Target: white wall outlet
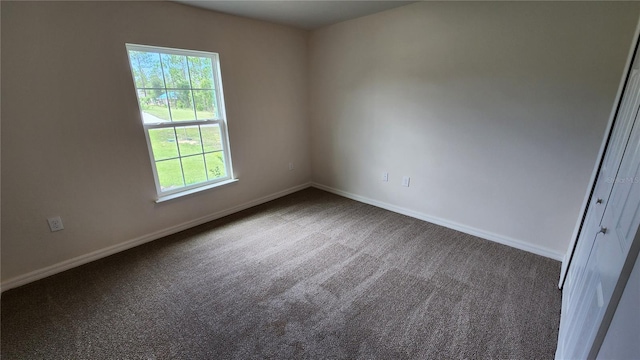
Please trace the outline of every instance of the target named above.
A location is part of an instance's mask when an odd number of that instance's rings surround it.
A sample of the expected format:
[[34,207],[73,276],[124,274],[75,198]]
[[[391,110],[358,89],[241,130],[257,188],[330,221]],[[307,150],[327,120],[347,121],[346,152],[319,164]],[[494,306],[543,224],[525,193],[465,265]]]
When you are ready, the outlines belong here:
[[402,186],[407,187],[409,187],[410,181],[410,177],[406,176],[405,175],[402,179]]
[[288,166],[288,167],[290,171],[295,169],[295,166],[293,162],[290,162]]
[[61,219],[60,216],[55,216],[57,217],[52,217],[47,219],[51,232],[59,231],[64,229],[64,227]]
[[382,175],[382,181],[384,182],[388,182],[389,178],[389,174],[386,172],[385,171]]

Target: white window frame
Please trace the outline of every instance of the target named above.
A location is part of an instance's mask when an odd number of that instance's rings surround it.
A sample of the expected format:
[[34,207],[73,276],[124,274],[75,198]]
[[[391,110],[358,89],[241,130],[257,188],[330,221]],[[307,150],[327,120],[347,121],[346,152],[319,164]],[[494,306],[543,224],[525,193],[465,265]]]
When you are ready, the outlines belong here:
[[[161,47],[126,43],[127,55],[130,63],[129,51],[149,52],[182,56],[205,57],[211,59],[216,103],[218,110],[218,118],[188,121],[172,121],[153,123],[145,123],[143,119],[142,110],[133,72],[131,73],[141,118],[145,132],[145,136],[154,176],[155,185],[158,198],[155,202],[160,202],[231,183],[238,181],[234,176],[227,127],[227,121],[219,59],[218,53]],[[181,187],[163,191],[160,183],[151,141],[149,133],[151,129],[173,128],[199,125],[218,125],[221,133],[221,143],[226,172],[226,176],[202,182]],[[168,88],[163,70],[163,85],[166,93],[174,88]],[[183,156],[178,152],[178,159],[182,162]],[[170,104],[168,105],[170,115]],[[182,171],[184,178],[184,167]]]

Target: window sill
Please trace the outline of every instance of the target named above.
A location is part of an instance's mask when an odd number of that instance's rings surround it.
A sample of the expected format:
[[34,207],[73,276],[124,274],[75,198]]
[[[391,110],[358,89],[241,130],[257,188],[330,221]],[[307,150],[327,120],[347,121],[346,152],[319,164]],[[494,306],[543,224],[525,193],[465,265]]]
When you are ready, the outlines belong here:
[[236,178],[208,185],[187,190],[160,197],[154,202],[160,203],[182,197],[197,193],[229,184],[238,182],[239,180]]

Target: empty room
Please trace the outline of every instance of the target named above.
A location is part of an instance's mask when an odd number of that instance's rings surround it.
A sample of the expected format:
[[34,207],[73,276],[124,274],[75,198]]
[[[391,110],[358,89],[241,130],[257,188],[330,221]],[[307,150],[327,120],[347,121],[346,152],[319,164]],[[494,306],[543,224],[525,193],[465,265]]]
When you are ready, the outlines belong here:
[[68,1],[1,1],[0,6],[0,166],[0,246],[1,261],[0,356],[9,359],[640,359],[640,232],[640,56],[638,52],[640,2],[607,1]]

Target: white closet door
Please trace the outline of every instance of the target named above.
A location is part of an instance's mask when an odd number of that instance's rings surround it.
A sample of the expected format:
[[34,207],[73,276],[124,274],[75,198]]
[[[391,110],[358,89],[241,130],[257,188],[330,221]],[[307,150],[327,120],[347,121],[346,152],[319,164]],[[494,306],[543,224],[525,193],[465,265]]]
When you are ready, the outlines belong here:
[[637,117],[640,106],[640,77],[637,60],[633,68],[615,125],[605,159],[598,178],[589,210],[563,290],[563,306],[556,358],[568,358],[585,359],[597,345],[594,341],[602,323],[604,316],[621,273],[622,268],[640,223],[640,122]]
[[636,61],[632,70],[624,95],[619,113],[612,134],[609,147],[605,156],[588,210],[587,217],[576,250],[572,264],[568,272],[566,287],[570,291],[563,291],[563,302],[573,305],[575,301],[574,294],[576,290],[581,287],[580,282],[585,282],[584,273],[587,260],[592,248],[596,234],[599,228],[595,226],[588,226],[588,224],[599,224],[603,216],[606,205],[614,184],[624,151],[627,145],[634,122],[639,110],[640,101],[640,61]]

